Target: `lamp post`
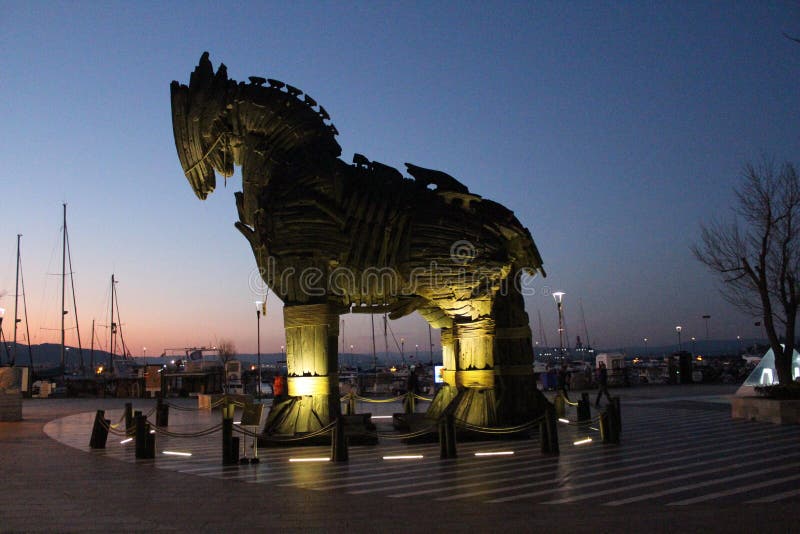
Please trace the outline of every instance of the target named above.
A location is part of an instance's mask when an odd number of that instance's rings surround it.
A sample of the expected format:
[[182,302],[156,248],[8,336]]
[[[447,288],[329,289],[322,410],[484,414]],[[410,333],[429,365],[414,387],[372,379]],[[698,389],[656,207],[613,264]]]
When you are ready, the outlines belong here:
[[404,342],[405,342],[404,338],[401,338],[400,342],[401,346],[400,345],[401,360],[403,364],[405,364],[404,351]]
[[682,352],[682,348],[681,337],[682,325],[681,327],[680,325],[675,327],[677,334],[678,342],[678,346],[679,352]]
[[645,355],[649,354],[648,353],[648,338],[646,337],[644,338],[643,338],[645,349]]
[[261,377],[261,363],[260,340],[260,320],[264,303],[264,301],[255,301],[257,316],[257,368],[258,366],[257,375],[257,389],[258,397],[260,400],[262,396]]
[[703,315],[702,318],[703,318],[705,322],[706,338],[707,342],[709,339],[709,319],[712,317],[709,315]]
[[[2,327],[3,317],[5,312],[5,308],[0,308],[0,343],[2,343],[3,338]],[[10,355],[8,355],[9,360],[10,362]],[[8,350],[6,346],[6,350],[8,353]],[[1,358],[0,356],[0,361],[2,361]]]
[[145,366],[147,365],[147,361],[146,356],[147,348],[145,347],[142,348],[144,361]]
[[694,357],[696,351],[695,347],[696,337],[694,336],[691,337],[692,345],[692,356]]
[[564,349],[563,336],[564,332],[563,323],[563,307],[562,303],[563,297],[566,293],[559,291],[552,294],[555,301],[557,305],[558,317],[559,346],[559,355],[562,361],[564,358]]
[[417,343],[415,346],[415,360],[418,360],[418,354],[419,346]]
[[738,355],[741,355],[742,352],[741,347],[741,336],[739,335],[737,335],[738,351]]

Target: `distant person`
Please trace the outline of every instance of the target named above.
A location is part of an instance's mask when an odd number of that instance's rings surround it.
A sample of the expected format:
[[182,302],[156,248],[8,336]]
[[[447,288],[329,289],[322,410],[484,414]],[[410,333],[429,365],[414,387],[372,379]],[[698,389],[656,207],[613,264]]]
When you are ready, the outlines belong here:
[[275,374],[273,381],[273,395],[276,402],[283,400],[286,394],[286,387],[285,378],[280,374]]
[[409,374],[407,384],[407,390],[409,393],[418,394],[419,392],[419,383],[416,368],[412,368]]
[[599,407],[600,400],[602,395],[605,394],[609,402],[611,402],[611,398],[608,391],[608,373],[606,365],[604,362],[600,362],[598,370],[598,394],[596,400],[595,406]]
[[562,364],[558,372],[558,389],[565,399],[569,401],[568,389],[569,371],[566,363],[562,363]]

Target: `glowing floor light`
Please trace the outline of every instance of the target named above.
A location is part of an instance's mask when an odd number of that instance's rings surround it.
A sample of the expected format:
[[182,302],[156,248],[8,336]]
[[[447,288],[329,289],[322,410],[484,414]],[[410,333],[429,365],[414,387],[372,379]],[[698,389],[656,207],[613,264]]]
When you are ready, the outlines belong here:
[[184,457],[188,457],[192,456],[192,453],[188,452],[170,451],[166,451],[167,450],[163,451],[164,456],[165,455],[176,456]]
[[515,451],[495,451],[491,452],[478,452],[474,453],[475,457],[496,456],[504,456],[513,455]]
[[383,456],[383,460],[397,460],[418,459],[423,459],[423,455],[390,455],[388,456]]
[[587,444],[593,441],[591,437],[587,437],[587,438],[580,440],[574,442],[573,444],[576,445],[580,445]]
[[133,441],[133,437],[125,439],[119,442],[123,445],[128,443],[132,441]]
[[377,416],[371,416],[371,419],[389,419],[393,417],[394,416],[388,415],[379,415]]
[[293,463],[298,462],[327,462],[331,459],[327,457],[307,457],[305,458],[289,458],[289,462]]
[[562,423],[569,423],[569,420],[568,420],[564,418],[558,418],[558,421]]

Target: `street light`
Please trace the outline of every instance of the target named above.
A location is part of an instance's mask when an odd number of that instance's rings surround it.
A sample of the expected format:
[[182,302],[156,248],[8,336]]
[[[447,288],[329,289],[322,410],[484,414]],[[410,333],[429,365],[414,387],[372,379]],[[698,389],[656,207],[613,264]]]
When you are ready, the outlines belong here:
[[563,324],[563,308],[562,303],[563,297],[566,293],[559,291],[552,294],[552,295],[557,305],[558,315],[559,348],[559,354],[562,361],[564,357],[564,350],[563,335],[564,331]]
[[646,337],[644,338],[643,338],[645,349],[645,355],[649,354],[648,353],[648,338]]
[[419,360],[418,359],[418,354],[419,346],[417,343],[415,346],[415,359]]
[[707,342],[709,339],[709,319],[712,317],[709,315],[704,315],[701,317],[705,320],[706,337]]
[[405,364],[404,351],[404,345],[405,341],[404,338],[401,338],[400,342],[401,346],[400,348],[401,356],[401,360],[403,364]]
[[257,377],[257,387],[258,397],[260,400],[262,395],[261,378],[261,364],[260,341],[260,319],[265,302],[263,301],[255,301],[256,308],[257,312],[257,364],[258,368]]
[[145,366],[147,363],[146,356],[147,348],[145,347],[142,348],[143,354],[144,362]]
[[695,348],[695,345],[696,337],[694,336],[691,337],[692,345],[692,355],[693,357],[696,351]]
[[679,352],[682,352],[682,348],[681,337],[682,326],[677,326],[675,327],[677,334],[678,340],[678,344]]

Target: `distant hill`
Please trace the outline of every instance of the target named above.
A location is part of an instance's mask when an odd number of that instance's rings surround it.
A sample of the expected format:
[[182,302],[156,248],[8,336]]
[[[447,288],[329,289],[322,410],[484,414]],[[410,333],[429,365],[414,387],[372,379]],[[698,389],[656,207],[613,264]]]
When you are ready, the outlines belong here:
[[[60,352],[61,348],[60,344],[49,344],[32,345],[30,355],[27,345],[16,343],[16,365],[28,366],[32,356],[34,369],[48,369],[60,365],[61,357]],[[80,350],[76,347],[66,347],[65,356],[65,365],[67,369],[80,367],[82,357],[84,367],[89,367],[93,356],[95,365],[108,361],[110,355],[107,351],[96,350],[92,351],[86,348]],[[9,357],[13,354],[14,344],[8,342],[7,347],[0,347],[0,359],[4,364],[9,361]]]

